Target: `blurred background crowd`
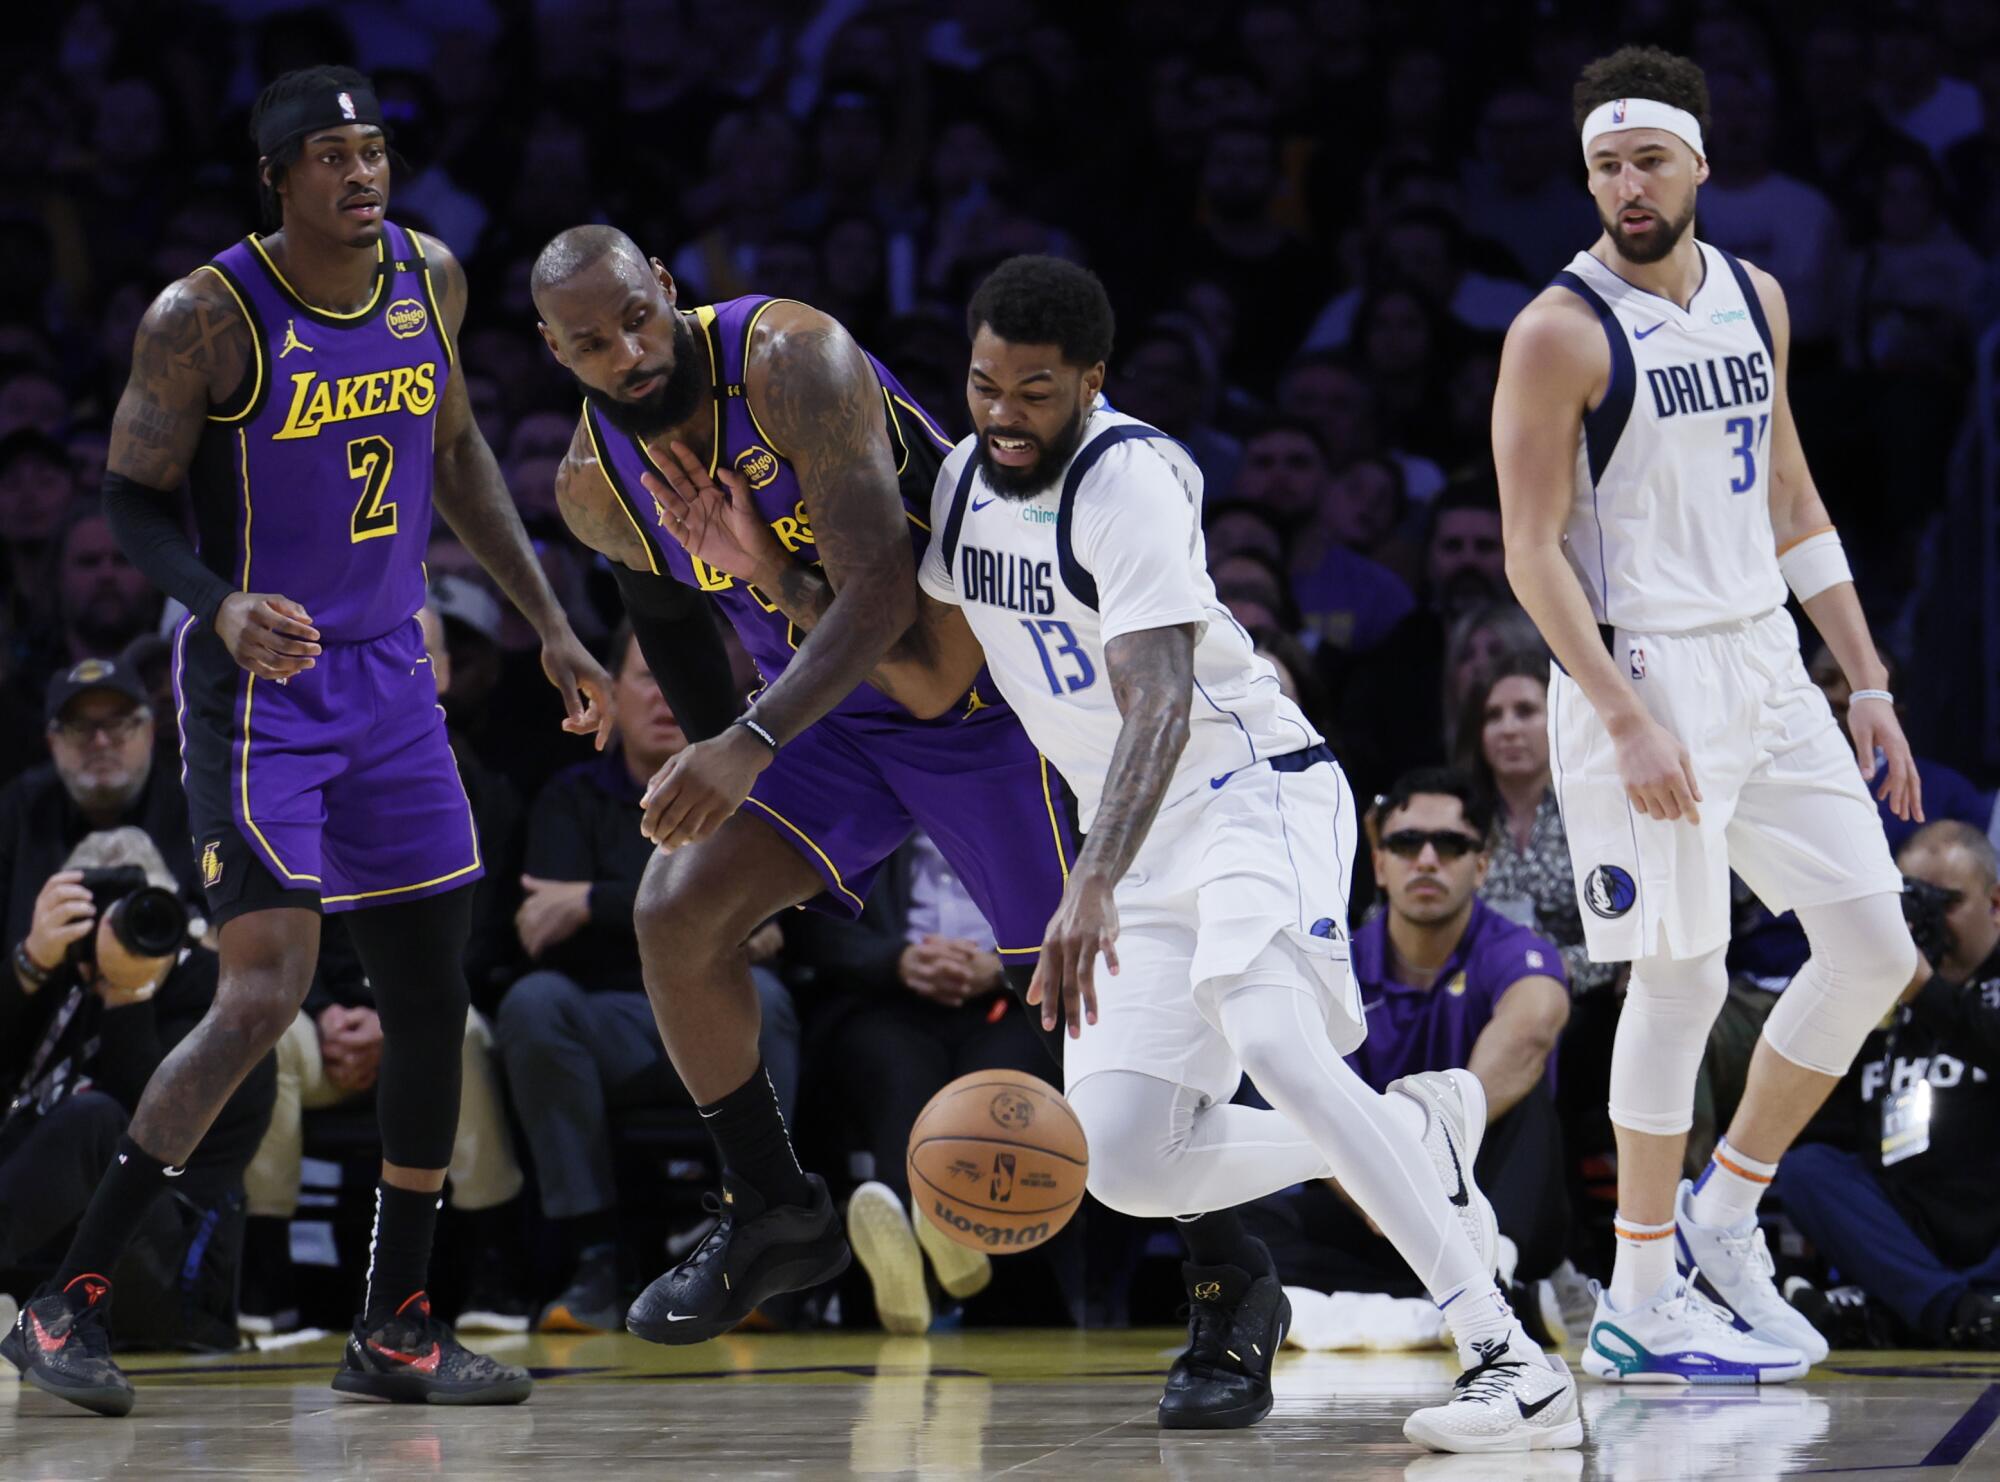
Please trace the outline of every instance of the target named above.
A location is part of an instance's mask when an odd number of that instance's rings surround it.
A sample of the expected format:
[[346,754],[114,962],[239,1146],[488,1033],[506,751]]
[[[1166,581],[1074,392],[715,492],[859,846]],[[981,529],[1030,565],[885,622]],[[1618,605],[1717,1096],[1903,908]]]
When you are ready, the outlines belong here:
[[[643,781],[685,742],[620,619],[611,577],[562,531],[552,483],[578,413],[573,385],[539,342],[526,284],[535,252],[562,227],[608,220],[670,266],[684,306],[754,292],[806,299],[839,317],[948,431],[965,432],[963,304],[988,268],[1022,251],[1073,256],[1103,277],[1120,317],[1107,397],[1185,442],[1202,466],[1212,576],[1377,810],[1353,897],[1371,1018],[1369,1079],[1468,1063],[1488,1082],[1496,1130],[1481,1158],[1525,1296],[1553,1324],[1604,1256],[1612,1169],[1603,1090],[1621,975],[1586,959],[1543,728],[1548,656],[1507,588],[1487,425],[1502,337],[1511,318],[1596,231],[1567,94],[1582,64],[1626,41],[1667,44],[1706,68],[1714,107],[1697,233],[1777,273],[1792,305],[1791,397],[1817,481],[1841,529],[1921,767],[1931,831],[1888,819],[1942,985],[1894,1015],[1812,1134],[1813,1186],[1873,1190],[1879,1200],[1780,1198],[1772,1213],[1800,1303],[1884,1340],[1985,1341],[1949,1315],[2000,1282],[1993,1200],[1956,1197],[2000,1178],[1991,1128],[2000,1048],[1995,782],[2000,779],[2000,397],[2000,4],[1929,2],[1194,0],[1079,6],[1036,0],[439,0],[290,6],[275,0],[83,0],[16,16],[0,43],[11,81],[0,108],[0,862],[8,950],[32,932],[36,893],[85,836],[129,824],[152,843],[133,855],[200,901],[181,800],[161,597],[119,555],[97,506],[109,425],[139,317],[158,290],[258,225],[247,109],[262,82],[291,67],[345,61],[371,73],[395,131],[391,217],[448,241],[471,277],[461,361],[472,403],[559,595],[619,680],[620,742],[602,758],[565,736],[529,630],[441,526],[429,551],[437,678],[489,861],[470,964],[476,1002],[441,1290],[476,1325],[613,1326],[628,1287],[698,1239],[709,1151],[651,1029],[630,925]],[[987,1065],[1051,1071],[1002,983],[990,935],[926,840],[912,841],[857,924],[791,912],[754,938],[767,1060],[812,1166],[906,1205],[901,1146],[918,1107],[946,1079]],[[341,1318],[360,1268],[379,1030],[365,977],[335,929],[306,1011],[244,1103],[238,1136],[140,1248],[161,1299],[122,1320],[165,1342],[232,1342],[234,1291],[254,1327]],[[204,1005],[199,948],[152,1001],[80,985],[92,1030],[65,1106],[35,1104],[50,1011],[9,974],[0,992],[0,1288],[21,1290],[76,1216],[140,1084]],[[1171,1302],[1173,1242],[1096,1208],[1046,1255],[998,1264],[932,1253],[937,1321],[1157,1320]],[[1758,1022],[1806,954],[1802,934],[1741,892],[1731,1004],[1716,1032],[1692,1157],[1726,1120]],[[1332,1189],[1305,1187],[1259,1211],[1290,1280],[1325,1291],[1415,1292]],[[934,1308],[877,1312],[862,1276],[768,1320],[922,1325]],[[1934,1088],[1928,1147],[1884,1151],[1879,1103],[1917,1081]],[[76,1185],[25,1187],[20,1145],[56,1115]],[[1813,671],[1843,716],[1847,685],[1805,629]]]

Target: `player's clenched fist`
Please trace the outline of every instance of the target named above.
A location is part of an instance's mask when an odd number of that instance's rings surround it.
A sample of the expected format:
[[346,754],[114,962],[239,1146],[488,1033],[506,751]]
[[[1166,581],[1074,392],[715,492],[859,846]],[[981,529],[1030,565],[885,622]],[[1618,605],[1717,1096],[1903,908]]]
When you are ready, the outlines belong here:
[[215,629],[236,663],[256,676],[272,679],[285,679],[312,667],[321,651],[319,632],[304,608],[290,599],[276,594],[242,592],[230,594],[217,609]]
[[758,776],[774,755],[769,746],[741,725],[731,725],[720,735],[692,745],[670,759],[654,776],[643,797],[642,833],[657,847],[670,850],[705,839],[742,806]]

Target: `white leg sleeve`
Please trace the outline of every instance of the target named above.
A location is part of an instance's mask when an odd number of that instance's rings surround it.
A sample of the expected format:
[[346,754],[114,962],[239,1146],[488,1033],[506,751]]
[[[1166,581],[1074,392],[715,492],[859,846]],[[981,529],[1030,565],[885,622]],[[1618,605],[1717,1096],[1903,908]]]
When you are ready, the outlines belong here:
[[1712,1025],[1727,995],[1725,948],[1698,957],[1681,959],[1653,956],[1635,961],[1614,1041],[1610,1083],[1609,1113],[1613,1124],[1640,1133],[1668,1136],[1687,1132],[1691,1128],[1694,1093],[1700,1063]]
[[1419,1135],[1337,1054],[1329,1037],[1324,1004],[1301,964],[1296,973],[1280,975],[1285,965],[1266,955],[1245,974],[1218,989],[1222,1031],[1245,1068],[1271,1104],[1308,1133],[1345,1191],[1375,1222],[1437,1301],[1465,1286],[1491,1282],[1449,1202]]
[[1312,1142],[1278,1112],[1252,1107],[1205,1103],[1204,1095],[1192,1088],[1132,1070],[1103,1070],[1088,1075],[1069,1090],[1067,1098],[1085,1131],[1090,1152],[1089,1191],[1110,1208],[1137,1217],[1175,1217],[1226,1209],[1326,1173],[1326,1161]]
[[1798,915],[1813,949],[1810,958],[1779,998],[1765,1024],[1762,1036],[1778,1054],[1803,1068],[1836,1077],[1845,1074],[1868,1032],[1880,1022],[1916,970],[1917,952],[1904,920],[1898,895],[1887,892],[1831,905],[1799,908]]

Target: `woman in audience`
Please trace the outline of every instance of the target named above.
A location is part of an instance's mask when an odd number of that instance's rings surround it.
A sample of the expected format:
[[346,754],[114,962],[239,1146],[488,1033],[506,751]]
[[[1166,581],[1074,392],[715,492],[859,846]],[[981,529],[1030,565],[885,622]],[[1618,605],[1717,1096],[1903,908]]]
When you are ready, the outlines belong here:
[[1479,893],[1486,902],[1559,946],[1575,994],[1606,987],[1616,973],[1615,965],[1594,963],[1587,957],[1564,828],[1552,784],[1547,723],[1548,659],[1541,652],[1512,652],[1478,671],[1467,689],[1459,716],[1455,762],[1473,774],[1496,800],[1499,825],[1489,870]]

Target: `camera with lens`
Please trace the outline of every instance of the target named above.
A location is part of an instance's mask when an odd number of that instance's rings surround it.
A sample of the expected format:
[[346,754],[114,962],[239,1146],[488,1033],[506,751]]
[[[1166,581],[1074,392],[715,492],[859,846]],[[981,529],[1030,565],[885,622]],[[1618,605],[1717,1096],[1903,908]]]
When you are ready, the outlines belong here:
[[1954,949],[1954,939],[1947,920],[1948,913],[1954,903],[1953,893],[1923,880],[1904,875],[1901,899],[1903,914],[1913,941],[1928,962],[1935,965]]
[[125,865],[81,870],[82,885],[90,891],[97,916],[97,927],[71,944],[66,959],[86,982],[111,971],[113,955],[123,960],[117,966],[153,962],[176,954],[186,940],[189,918],[183,903],[176,893],[151,884],[144,869],[135,865]]

